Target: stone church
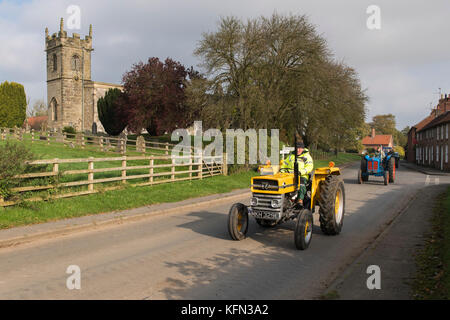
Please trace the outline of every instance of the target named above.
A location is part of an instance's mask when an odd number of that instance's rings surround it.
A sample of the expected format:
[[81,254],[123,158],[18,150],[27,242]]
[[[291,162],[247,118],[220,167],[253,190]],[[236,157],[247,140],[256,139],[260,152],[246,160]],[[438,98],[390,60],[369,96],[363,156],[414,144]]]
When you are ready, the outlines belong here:
[[46,27],[45,35],[47,62],[47,89],[48,113],[48,127],[51,129],[61,129],[66,126],[72,126],[78,131],[92,131],[94,123],[100,133],[104,130],[98,118],[97,106],[97,102],[100,97],[104,96],[108,89],[113,88],[123,89],[121,85],[112,84],[92,81],[91,74],[92,30],[92,25],[90,25],[89,34],[82,40],[79,34],[73,33],[72,37],[68,37],[66,31],[64,31],[64,22],[61,18],[60,31],[50,36]]

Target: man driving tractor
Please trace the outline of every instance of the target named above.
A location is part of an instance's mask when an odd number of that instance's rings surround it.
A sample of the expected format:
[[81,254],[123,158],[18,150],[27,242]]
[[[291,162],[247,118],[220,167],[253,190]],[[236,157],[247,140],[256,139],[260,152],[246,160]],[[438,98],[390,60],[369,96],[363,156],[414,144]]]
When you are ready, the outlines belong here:
[[[312,171],[314,166],[313,164],[313,160],[307,148],[305,148],[304,142],[302,140],[297,141],[296,146],[298,170],[300,177],[300,186],[298,192],[298,200],[299,204],[303,205],[303,200],[306,193],[306,184],[308,183],[309,175]],[[292,173],[294,172],[294,168],[295,156],[294,151],[284,160],[281,169],[284,169]]]

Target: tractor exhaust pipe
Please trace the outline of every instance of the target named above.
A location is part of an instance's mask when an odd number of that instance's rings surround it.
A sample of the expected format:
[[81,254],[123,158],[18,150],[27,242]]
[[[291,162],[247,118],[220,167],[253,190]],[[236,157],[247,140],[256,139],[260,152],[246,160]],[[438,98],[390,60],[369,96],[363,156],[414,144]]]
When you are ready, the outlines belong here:
[[298,188],[298,184],[299,180],[298,177],[299,175],[297,161],[297,135],[295,135],[294,142],[294,153],[295,157],[294,164],[294,183],[295,189],[297,192]]

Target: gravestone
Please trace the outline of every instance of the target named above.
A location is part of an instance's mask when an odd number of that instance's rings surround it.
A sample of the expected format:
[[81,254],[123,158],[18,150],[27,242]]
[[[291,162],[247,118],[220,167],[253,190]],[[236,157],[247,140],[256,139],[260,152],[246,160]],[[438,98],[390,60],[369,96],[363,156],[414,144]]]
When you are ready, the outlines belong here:
[[58,142],[63,143],[64,141],[64,134],[63,134],[61,129],[57,129],[55,133],[55,138],[56,142]]
[[126,141],[127,137],[125,133],[122,132],[118,137],[119,140],[117,141],[116,152],[124,154],[126,153]]
[[82,141],[84,139],[82,139],[83,137],[81,132],[77,132],[75,136],[76,140],[76,144],[80,146],[82,145]]
[[146,146],[144,137],[141,135],[137,138],[136,145],[136,151],[140,153],[145,153],[146,149]]

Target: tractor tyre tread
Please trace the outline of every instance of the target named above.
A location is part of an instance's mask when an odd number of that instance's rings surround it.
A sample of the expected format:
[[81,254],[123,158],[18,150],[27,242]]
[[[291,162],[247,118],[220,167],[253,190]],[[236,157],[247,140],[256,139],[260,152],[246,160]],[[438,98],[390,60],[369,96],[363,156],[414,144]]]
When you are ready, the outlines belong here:
[[[230,209],[228,217],[228,230],[230,235],[233,240],[242,240],[246,238],[246,234],[248,230],[248,209],[244,204],[240,203],[234,203]],[[237,230],[236,226],[237,224],[237,215],[236,213],[241,210],[243,211],[245,221],[245,225],[242,231]]]
[[[320,206],[319,215],[320,226],[323,233],[329,235],[336,235],[340,233],[343,223],[345,212],[345,193],[344,184],[341,178],[337,176],[333,175],[329,175],[322,184],[320,192],[320,196],[319,205]],[[343,206],[343,211],[341,220],[339,224],[336,223],[335,210],[335,200],[336,194],[339,188],[342,188]]]

